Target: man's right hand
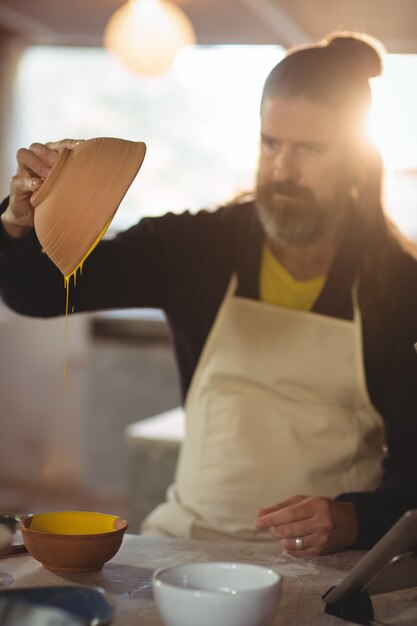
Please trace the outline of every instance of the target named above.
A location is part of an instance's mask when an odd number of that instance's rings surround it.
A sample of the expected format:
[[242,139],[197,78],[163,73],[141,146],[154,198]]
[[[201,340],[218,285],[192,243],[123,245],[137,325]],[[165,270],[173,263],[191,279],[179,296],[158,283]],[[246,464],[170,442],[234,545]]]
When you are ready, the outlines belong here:
[[24,237],[34,226],[34,209],[30,202],[31,195],[39,189],[53,165],[58,155],[58,151],[63,148],[72,149],[78,144],[78,140],[65,139],[57,142],[51,142],[46,144],[34,143],[28,149],[22,148],[17,151],[17,168],[16,173],[11,180],[9,206],[1,217],[3,227],[7,234],[14,238]]

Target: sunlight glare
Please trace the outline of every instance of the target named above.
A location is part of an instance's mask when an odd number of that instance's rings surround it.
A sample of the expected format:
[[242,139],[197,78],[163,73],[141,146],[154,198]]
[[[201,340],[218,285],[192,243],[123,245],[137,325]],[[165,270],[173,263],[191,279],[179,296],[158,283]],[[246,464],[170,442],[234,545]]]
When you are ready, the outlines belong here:
[[417,55],[387,55],[384,60],[384,71],[381,77],[372,80],[373,103],[369,123],[369,131],[371,138],[380,148],[387,170],[396,170],[417,168],[417,118],[416,114],[417,106]]

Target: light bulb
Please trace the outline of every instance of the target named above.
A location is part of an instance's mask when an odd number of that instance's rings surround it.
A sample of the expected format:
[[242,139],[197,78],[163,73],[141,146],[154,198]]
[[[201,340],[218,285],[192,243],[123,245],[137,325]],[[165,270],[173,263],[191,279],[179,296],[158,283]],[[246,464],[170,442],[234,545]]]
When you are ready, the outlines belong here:
[[195,34],[191,23],[182,10],[167,0],[130,0],[114,13],[108,22],[104,35],[104,45],[135,73],[149,75],[159,74],[169,69],[176,55],[183,46],[195,43]]

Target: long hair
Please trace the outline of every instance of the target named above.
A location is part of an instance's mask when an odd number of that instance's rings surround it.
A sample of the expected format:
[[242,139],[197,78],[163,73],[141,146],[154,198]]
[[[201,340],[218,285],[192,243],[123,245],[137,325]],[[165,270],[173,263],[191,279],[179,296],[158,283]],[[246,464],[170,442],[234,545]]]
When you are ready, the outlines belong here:
[[359,227],[361,242],[358,263],[359,271],[359,298],[365,317],[375,322],[374,329],[377,333],[377,320],[388,292],[395,291],[397,284],[391,278],[402,259],[417,257],[412,243],[401,235],[384,211],[382,198],[383,170],[382,160],[378,150],[365,141],[365,130],[371,99],[370,78],[380,75],[382,71],[382,55],[384,51],[381,43],[368,35],[348,32],[335,32],[317,44],[302,46],[292,49],[270,72],[264,85],[261,102],[261,108],[266,99],[278,96],[289,97],[303,97],[322,103],[339,110],[354,142],[363,147],[365,170],[355,186],[356,199],[353,204],[356,213],[355,220]]
[[361,124],[368,111],[371,100],[370,78],[380,75],[382,71],[382,45],[375,39],[367,35],[347,32],[335,32],[317,44],[302,46],[289,50],[287,54],[270,72],[265,82],[261,100],[261,108],[265,99],[279,95],[295,97],[303,96],[311,100],[315,100],[341,110],[348,120]]
[[402,276],[405,266],[417,262],[417,248],[414,243],[401,233],[384,209],[383,196],[383,163],[379,150],[371,147],[368,152],[367,170],[363,185],[358,190],[356,201],[356,218],[360,232],[360,246],[358,263],[359,297],[364,316],[373,326],[373,334],[378,335],[386,306],[387,299],[393,302],[397,301],[397,297],[404,288]]

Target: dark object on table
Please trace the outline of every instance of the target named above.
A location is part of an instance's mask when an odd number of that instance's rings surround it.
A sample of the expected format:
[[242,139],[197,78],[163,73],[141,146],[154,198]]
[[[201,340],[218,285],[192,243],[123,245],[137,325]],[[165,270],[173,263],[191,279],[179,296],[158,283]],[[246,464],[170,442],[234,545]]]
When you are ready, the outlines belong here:
[[371,550],[361,559],[344,580],[340,584],[329,589],[322,597],[326,604],[325,612],[359,624],[378,624],[374,619],[371,596],[379,594],[417,586],[417,509],[405,513]]
[[99,588],[95,588],[76,586],[55,586],[53,587],[38,587],[18,589],[10,589],[0,590],[0,603],[8,602],[12,605],[19,604],[54,607],[65,611],[85,625],[103,626],[109,624],[114,612],[104,596],[104,591]]

